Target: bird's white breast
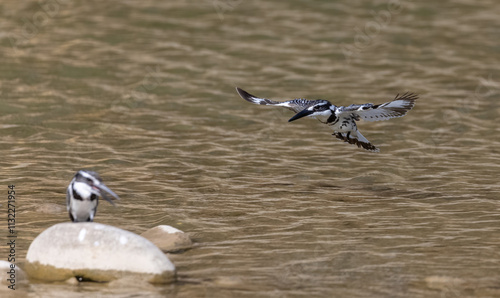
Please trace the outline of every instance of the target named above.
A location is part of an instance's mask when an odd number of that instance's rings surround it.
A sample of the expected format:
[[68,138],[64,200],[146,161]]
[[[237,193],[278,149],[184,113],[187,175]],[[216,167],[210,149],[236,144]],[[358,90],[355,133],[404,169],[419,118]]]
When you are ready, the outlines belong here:
[[77,200],[72,200],[70,204],[70,212],[72,213],[73,217],[79,221],[86,221],[86,219],[90,217],[92,221],[95,213],[95,209],[97,205],[97,200],[92,201],[88,200],[81,201]]
[[83,200],[89,200],[92,193],[91,187],[88,184],[79,182],[75,182],[73,185],[73,189],[78,193]]

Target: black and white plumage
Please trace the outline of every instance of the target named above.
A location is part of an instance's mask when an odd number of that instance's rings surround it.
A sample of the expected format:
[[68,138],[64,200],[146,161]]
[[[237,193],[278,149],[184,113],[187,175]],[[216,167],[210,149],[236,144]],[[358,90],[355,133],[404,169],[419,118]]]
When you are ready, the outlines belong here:
[[[114,205],[112,199],[114,198],[118,200],[121,199],[103,183],[101,177],[96,172],[81,170],[77,172],[67,188],[67,199],[66,197],[67,208],[70,218],[74,222],[92,222],[95,216],[96,210],[97,209],[99,196],[101,196],[107,201]],[[110,194],[113,198],[108,197],[106,193]]]
[[239,88],[236,89],[239,95],[244,99],[255,104],[277,106],[288,108],[297,114],[288,120],[290,122],[306,116],[318,119],[319,121],[332,127],[334,131],[333,135],[337,138],[349,143],[373,152],[379,152],[379,149],[369,142],[359,131],[355,122],[362,119],[368,121],[379,121],[404,116],[408,111],[412,109],[418,97],[417,95],[409,92],[396,96],[393,101],[388,102],[376,105],[370,103],[358,105],[353,104],[347,107],[341,106],[336,106],[325,100],[317,100],[295,99],[288,101],[280,102],[254,96]]

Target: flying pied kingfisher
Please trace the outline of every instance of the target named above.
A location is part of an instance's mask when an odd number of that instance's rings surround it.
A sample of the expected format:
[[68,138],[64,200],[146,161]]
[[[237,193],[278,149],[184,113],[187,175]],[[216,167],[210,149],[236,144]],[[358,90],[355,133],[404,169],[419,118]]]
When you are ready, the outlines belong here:
[[412,109],[418,96],[412,93],[406,93],[400,96],[399,93],[392,101],[376,105],[370,103],[358,105],[353,104],[346,107],[333,105],[329,101],[320,99],[316,100],[296,99],[288,101],[280,102],[254,96],[243,90],[237,87],[236,90],[243,99],[255,104],[277,106],[288,108],[297,114],[288,120],[290,122],[306,116],[318,119],[319,121],[332,127],[334,131],[333,136],[350,144],[356,144],[357,146],[373,152],[379,152],[379,149],[369,142],[359,131],[355,122],[361,119],[368,121],[377,121],[404,116],[408,111]]
[[66,197],[67,208],[70,218],[74,222],[92,222],[94,218],[98,204],[98,197],[101,196],[107,201],[114,205],[112,198],[108,197],[104,192],[119,200],[120,198],[103,183],[101,177],[96,172],[81,170],[77,172],[67,188],[67,199]]

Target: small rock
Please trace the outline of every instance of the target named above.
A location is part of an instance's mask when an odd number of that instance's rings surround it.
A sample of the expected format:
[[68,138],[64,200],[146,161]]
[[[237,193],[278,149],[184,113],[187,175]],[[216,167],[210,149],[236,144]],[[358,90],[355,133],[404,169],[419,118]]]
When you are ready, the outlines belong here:
[[25,269],[29,276],[37,279],[49,281],[63,281],[74,276],[81,280],[88,280],[105,282],[125,277],[135,276],[140,279],[153,283],[167,283],[175,280],[175,267],[160,249],[146,239],[131,232],[107,225],[91,222],[84,222],[80,223],[63,223],[54,225],[37,236],[30,246],[26,258]]
[[141,235],[149,240],[165,252],[174,252],[191,248],[192,246],[192,241],[188,235],[182,231],[170,226],[166,225],[161,225],[150,229],[141,234]]
[[18,289],[18,285],[27,282],[26,274],[24,272],[18,265],[14,264],[14,268],[11,267],[12,263],[2,260],[0,260],[0,280],[1,278],[0,284],[8,286],[12,284],[15,284],[14,288]]
[[455,288],[455,289],[464,284],[466,282],[460,278],[456,278],[447,276],[430,276],[425,278],[428,287],[434,289],[445,290]]
[[237,277],[218,277],[214,279],[214,284],[222,288],[239,288],[244,289],[245,285],[248,285],[248,283],[245,283],[241,278]]

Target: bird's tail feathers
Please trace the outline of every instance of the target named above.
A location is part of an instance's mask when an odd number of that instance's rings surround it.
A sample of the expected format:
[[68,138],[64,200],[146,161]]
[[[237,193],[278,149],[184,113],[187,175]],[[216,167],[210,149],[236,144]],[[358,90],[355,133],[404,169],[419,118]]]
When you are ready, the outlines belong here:
[[354,144],[361,148],[361,147],[365,149],[366,150],[373,152],[379,152],[380,150],[368,141],[359,131],[354,131],[356,132],[351,132],[345,133],[337,132],[333,134],[335,137],[346,142],[350,144]]

